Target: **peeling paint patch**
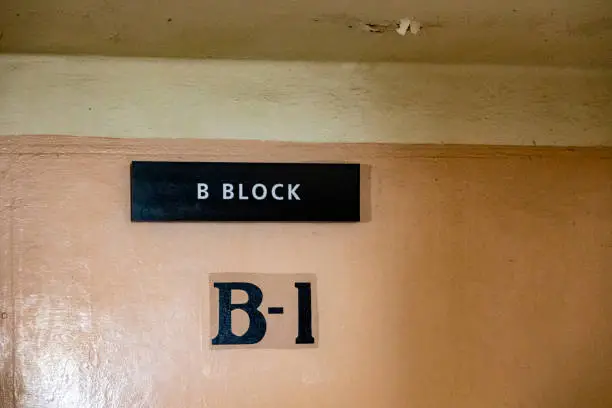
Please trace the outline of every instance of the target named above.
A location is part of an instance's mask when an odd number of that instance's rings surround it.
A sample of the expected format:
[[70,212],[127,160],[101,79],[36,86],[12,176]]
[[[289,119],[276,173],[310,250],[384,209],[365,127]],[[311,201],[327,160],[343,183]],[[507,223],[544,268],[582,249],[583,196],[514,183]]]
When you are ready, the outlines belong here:
[[360,28],[365,31],[375,33],[383,33],[387,31],[390,31],[395,29],[397,25],[396,23],[385,23],[381,24],[375,23],[367,23],[361,22],[359,25]]
[[400,35],[404,36],[409,32],[412,34],[418,34],[422,29],[423,25],[418,21],[411,18],[403,18],[396,20],[392,20],[374,21],[361,19],[344,15],[328,15],[330,16],[316,17],[310,20],[317,23],[324,22],[335,24],[343,24],[350,29],[357,29],[370,33],[381,34],[389,32],[395,32]]
[[414,35],[418,34],[421,31],[422,25],[420,22],[409,18],[404,18],[399,20],[398,27],[396,30],[397,33],[404,36],[409,32]]

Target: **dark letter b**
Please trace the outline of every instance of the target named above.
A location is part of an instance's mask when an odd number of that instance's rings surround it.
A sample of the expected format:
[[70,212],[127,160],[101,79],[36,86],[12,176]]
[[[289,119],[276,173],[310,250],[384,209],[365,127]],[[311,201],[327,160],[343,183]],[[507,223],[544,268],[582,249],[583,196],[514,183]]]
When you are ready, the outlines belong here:
[[[265,335],[267,327],[265,317],[258,309],[263,300],[263,294],[259,287],[253,284],[244,282],[232,282],[230,283],[214,283],[214,287],[219,290],[219,331],[216,337],[212,341],[213,345],[255,344],[261,341]],[[247,313],[249,320],[249,326],[246,332],[241,336],[235,335],[232,331],[232,310],[239,309]],[[247,293],[247,302],[240,304],[233,304],[231,301],[232,290],[241,290]]]

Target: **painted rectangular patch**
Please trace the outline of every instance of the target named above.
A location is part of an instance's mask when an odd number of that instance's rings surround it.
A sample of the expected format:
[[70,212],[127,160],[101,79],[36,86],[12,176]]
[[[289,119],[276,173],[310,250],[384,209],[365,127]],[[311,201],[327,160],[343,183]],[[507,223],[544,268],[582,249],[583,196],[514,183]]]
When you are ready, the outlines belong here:
[[131,220],[140,222],[191,221],[301,222],[360,222],[360,166],[355,164],[301,163],[227,163],[205,162],[152,162],[134,161],[131,167]]
[[210,323],[209,345],[214,349],[235,348],[254,348],[283,349],[317,347],[318,341],[318,324],[316,276],[311,274],[260,274],[238,273],[220,273],[209,275]]

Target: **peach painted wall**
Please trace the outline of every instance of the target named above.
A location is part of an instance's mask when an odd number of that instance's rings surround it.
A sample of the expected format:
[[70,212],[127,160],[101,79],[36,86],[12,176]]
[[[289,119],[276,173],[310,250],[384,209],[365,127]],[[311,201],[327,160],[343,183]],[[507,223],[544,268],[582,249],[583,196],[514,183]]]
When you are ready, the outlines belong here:
[[[479,408],[504,407],[610,407],[612,402],[612,149],[445,147],[404,147],[396,145],[292,144],[273,142],[126,140],[24,137],[0,139],[1,202],[0,227],[1,350],[0,405],[4,407],[44,408],[143,407],[186,408],[436,407]],[[129,218],[129,164],[132,159],[259,161],[355,161],[370,166],[370,221],[357,224],[131,224]],[[320,345],[316,349],[210,351],[207,274],[218,272],[313,273],[317,274]]]

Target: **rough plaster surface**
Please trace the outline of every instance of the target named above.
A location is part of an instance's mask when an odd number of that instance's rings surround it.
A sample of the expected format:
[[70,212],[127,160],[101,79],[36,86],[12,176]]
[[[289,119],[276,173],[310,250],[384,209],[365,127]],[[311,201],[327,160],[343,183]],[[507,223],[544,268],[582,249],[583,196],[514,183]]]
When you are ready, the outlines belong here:
[[[0,405],[4,407],[86,408],[151,407],[167,408],[310,407],[607,408],[612,404],[612,320],[612,274],[612,153],[610,149],[584,149],[287,144],[274,142],[176,141],[49,137],[1,138],[0,305],[7,318],[0,320]],[[349,161],[370,165],[371,221],[357,224],[130,224],[129,219],[129,164],[132,159],[178,160]],[[317,274],[320,341],[318,349],[211,351],[208,347],[208,273],[228,272]]]
[[[376,62],[389,61],[464,64],[468,63],[491,64],[575,66],[612,66],[612,2],[605,0],[515,0],[511,1],[454,0],[362,0],[340,1],[318,0],[261,0],[256,2],[241,0],[158,0],[153,2],[114,0],[3,0],[0,4],[0,51],[9,52],[110,55],[121,56],[288,60],[348,61]],[[384,34],[369,33],[359,28],[365,23],[379,24],[395,21],[405,17],[414,18],[424,24],[419,36],[402,37],[391,31]]]
[[278,62],[146,60],[110,58],[0,56],[0,135],[57,134],[111,137],[213,138],[276,140],[317,142],[449,143],[511,145],[612,145],[612,71],[549,68],[485,66],[451,66],[408,64],[358,64]]

